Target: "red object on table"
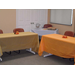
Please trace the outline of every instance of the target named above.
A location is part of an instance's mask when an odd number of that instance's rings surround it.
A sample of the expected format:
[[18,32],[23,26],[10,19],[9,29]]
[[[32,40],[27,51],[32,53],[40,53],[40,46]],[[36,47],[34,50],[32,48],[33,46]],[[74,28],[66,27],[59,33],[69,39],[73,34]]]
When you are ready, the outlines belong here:
[[16,30],[16,34],[19,34],[18,30],[17,32]]
[[67,38],[67,35],[66,37],[64,34],[62,38]]

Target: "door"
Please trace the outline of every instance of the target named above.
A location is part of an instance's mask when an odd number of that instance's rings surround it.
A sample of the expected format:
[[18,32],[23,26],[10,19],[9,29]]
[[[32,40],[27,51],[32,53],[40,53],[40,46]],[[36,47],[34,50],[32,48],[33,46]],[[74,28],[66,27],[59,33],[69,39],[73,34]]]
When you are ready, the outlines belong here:
[[31,10],[27,9],[26,10],[22,9],[17,9],[16,12],[16,28],[23,28],[25,32],[26,31],[30,31],[31,27],[31,23],[30,25],[31,19],[30,20],[31,14]]
[[26,32],[31,30],[32,29],[36,28],[36,24],[39,23],[40,24],[40,28],[43,27],[44,24],[47,24],[47,20],[48,10],[46,9],[17,9],[16,12],[16,28],[23,28],[25,31]]

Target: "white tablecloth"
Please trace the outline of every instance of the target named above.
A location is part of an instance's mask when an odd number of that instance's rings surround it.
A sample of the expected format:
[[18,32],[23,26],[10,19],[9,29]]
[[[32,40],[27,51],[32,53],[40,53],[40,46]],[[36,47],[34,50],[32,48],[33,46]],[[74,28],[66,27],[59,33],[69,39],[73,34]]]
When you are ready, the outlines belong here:
[[54,30],[44,30],[43,28],[39,29],[40,28],[37,28],[33,29],[30,31],[36,33],[40,36],[48,34],[58,34],[58,29]]

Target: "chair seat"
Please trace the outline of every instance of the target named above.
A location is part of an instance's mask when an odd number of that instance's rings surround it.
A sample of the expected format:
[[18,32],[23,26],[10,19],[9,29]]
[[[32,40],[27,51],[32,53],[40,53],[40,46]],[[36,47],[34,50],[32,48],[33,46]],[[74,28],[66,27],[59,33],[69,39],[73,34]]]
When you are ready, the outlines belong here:
[[51,24],[45,24],[43,28],[53,27],[52,26]]
[[12,31],[15,33],[16,31],[20,32],[24,32],[24,29],[22,28],[16,28]]
[[0,28],[0,34],[3,34],[3,32]]
[[74,32],[70,31],[66,31],[64,34],[64,35],[74,37]]

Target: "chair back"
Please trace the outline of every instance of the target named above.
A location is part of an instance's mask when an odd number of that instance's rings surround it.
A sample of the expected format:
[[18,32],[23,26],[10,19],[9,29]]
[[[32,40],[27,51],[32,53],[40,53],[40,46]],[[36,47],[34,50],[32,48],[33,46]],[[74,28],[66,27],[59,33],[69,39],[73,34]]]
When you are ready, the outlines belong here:
[[15,33],[16,31],[20,32],[24,32],[24,29],[22,28],[16,28],[12,31]]
[[53,27],[52,26],[51,24],[45,24],[43,28]]
[[70,31],[66,31],[64,34],[64,35],[74,37],[74,32]]
[[0,28],[0,34],[3,34],[3,32]]

